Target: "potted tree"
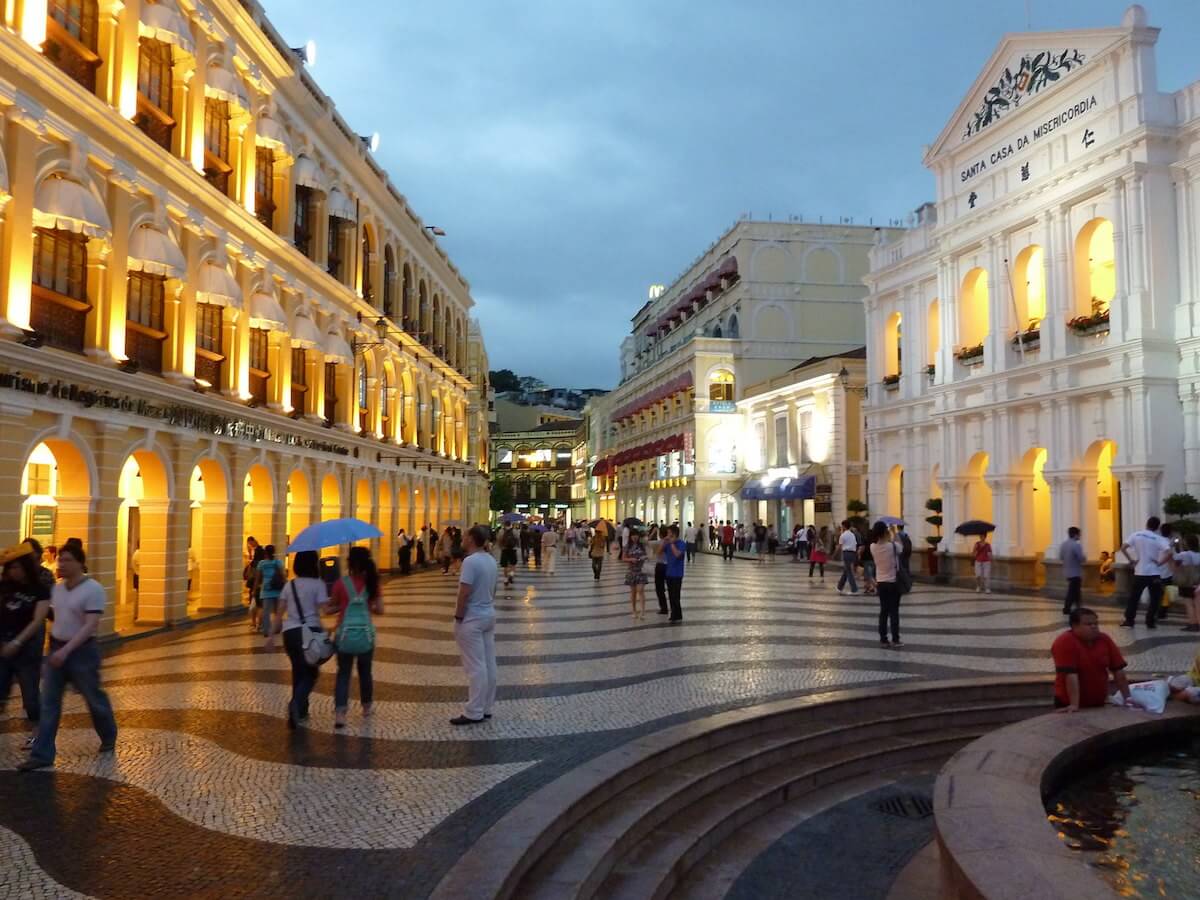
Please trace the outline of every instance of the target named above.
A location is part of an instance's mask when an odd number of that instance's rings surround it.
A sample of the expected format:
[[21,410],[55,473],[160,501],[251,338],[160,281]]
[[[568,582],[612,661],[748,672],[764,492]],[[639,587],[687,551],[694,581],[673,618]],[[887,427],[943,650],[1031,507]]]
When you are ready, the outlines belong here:
[[937,529],[937,533],[933,535],[927,535],[926,540],[930,545],[930,551],[927,555],[927,562],[928,574],[932,577],[938,576],[939,572],[937,553],[937,548],[942,539],[941,530],[943,523],[942,511],[943,507],[942,498],[928,498],[924,507],[933,514],[925,518],[926,522]]

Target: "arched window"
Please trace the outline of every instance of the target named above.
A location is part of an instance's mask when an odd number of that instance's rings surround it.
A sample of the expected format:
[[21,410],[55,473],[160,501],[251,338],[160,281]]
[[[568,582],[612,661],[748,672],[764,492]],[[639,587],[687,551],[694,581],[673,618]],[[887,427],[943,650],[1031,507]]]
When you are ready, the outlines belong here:
[[961,349],[971,348],[982,344],[989,333],[989,281],[987,271],[981,268],[974,268],[969,271],[963,281],[960,297],[959,310],[959,341]]
[[370,379],[365,358],[359,363],[357,385],[357,392],[359,423],[359,430],[363,432],[368,430],[369,421]]
[[435,452],[442,452],[441,428],[441,402],[438,393],[434,390],[431,400],[431,441],[430,448]]
[[255,179],[254,183],[255,203],[254,213],[256,218],[269,229],[274,230],[275,226],[275,150],[270,147],[259,146],[255,148]]
[[927,350],[926,365],[931,366],[936,365],[937,354],[940,350],[940,301],[936,298],[929,303],[927,314]]
[[99,8],[97,0],[50,0],[47,4],[46,38],[42,48],[45,56],[69,76],[91,92],[96,91],[96,73],[102,61],[98,54]]
[[727,337],[731,339],[736,339],[740,337],[739,330],[739,324],[737,314],[733,314],[729,317],[727,332]]
[[425,281],[421,280],[418,287],[419,303],[419,319],[418,330],[420,333],[420,339],[423,344],[428,345],[431,343],[430,329],[430,316],[428,292]]
[[361,288],[363,299],[373,304],[375,297],[375,287],[372,280],[374,260],[373,244],[369,227],[364,226],[361,241]]
[[1042,248],[1036,244],[1027,247],[1017,256],[1013,274],[1013,288],[1018,318],[1017,326],[1020,331],[1036,329],[1046,314],[1046,299],[1044,253]]
[[34,229],[34,242],[30,325],[50,346],[83,353],[87,315],[91,308],[87,295],[88,238],[84,235],[61,229],[39,228]]
[[388,368],[384,367],[381,379],[381,427],[384,438],[391,440],[394,436],[392,411],[394,399],[394,393],[391,374]]
[[884,373],[885,379],[898,378],[901,373],[902,349],[902,318],[900,312],[893,312],[887,319],[885,331]]
[[419,383],[415,386],[414,402],[416,421],[416,442],[418,447],[425,447],[427,442],[426,421],[423,408],[423,394]]
[[440,299],[436,294],[433,299],[432,310],[432,321],[431,325],[432,339],[432,344],[437,352],[440,356],[444,351],[442,344],[441,319],[441,310]]
[[228,101],[206,96],[204,110],[204,135],[205,139],[204,166],[204,178],[222,193],[228,196],[231,182],[230,176],[233,170],[230,155],[230,139],[231,107]]
[[256,328],[249,328],[249,344],[248,351],[250,392],[254,400],[260,405],[265,405],[267,401],[267,388],[270,377],[269,362],[270,333],[268,329]]
[[401,282],[402,326],[407,331],[420,330],[416,318],[416,312],[414,305],[412,269],[406,262],[402,268]]
[[1076,292],[1075,313],[1080,316],[1092,316],[1107,312],[1116,292],[1115,245],[1113,227],[1108,219],[1098,218],[1090,221],[1082,228],[1076,240],[1074,265]]
[[326,360],[324,370],[324,418],[331,423],[336,421],[338,394],[338,363]]
[[710,401],[730,403],[734,402],[735,382],[733,373],[724,369],[715,371],[709,378],[709,397]]
[[394,256],[391,246],[385,246],[383,270],[383,314],[390,318],[395,319],[395,289],[394,282],[395,278],[394,261]]
[[308,412],[307,399],[308,387],[307,354],[305,348],[293,347],[291,351],[291,405],[294,411],[303,414]]
[[170,150],[172,135],[176,122],[173,116],[173,60],[171,44],[143,36],[139,42],[137,93],[137,112],[133,120],[136,126],[163,148]]

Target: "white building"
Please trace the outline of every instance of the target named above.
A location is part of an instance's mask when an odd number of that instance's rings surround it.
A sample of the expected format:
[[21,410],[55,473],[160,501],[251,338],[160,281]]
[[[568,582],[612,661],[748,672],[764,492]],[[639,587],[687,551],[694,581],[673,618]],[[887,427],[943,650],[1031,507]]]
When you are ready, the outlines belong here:
[[[1147,26],[1145,10],[1133,5],[1118,28],[1005,36],[924,159],[936,184],[936,203],[922,207],[916,228],[873,249],[867,304],[870,395],[868,401],[869,502],[872,512],[904,516],[922,532],[927,498],[942,497],[947,532],[964,519],[994,521],[999,577],[1036,584],[1069,526],[1080,525],[1090,560],[1120,544],[1120,536],[1162,509],[1162,497],[1179,490],[1200,493],[1200,436],[1196,430],[1200,367],[1200,81],[1171,94],[1158,89],[1155,56],[1158,30]],[[954,571],[965,572],[967,539],[952,538],[941,544]]]

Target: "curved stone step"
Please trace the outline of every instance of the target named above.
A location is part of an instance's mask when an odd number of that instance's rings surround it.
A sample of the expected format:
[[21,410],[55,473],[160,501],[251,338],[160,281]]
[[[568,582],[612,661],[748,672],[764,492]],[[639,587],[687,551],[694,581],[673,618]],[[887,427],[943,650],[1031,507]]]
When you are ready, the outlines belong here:
[[[842,777],[853,777],[854,764],[847,748],[859,744],[859,756],[880,760],[879,750],[914,753],[920,745],[934,753],[938,740],[954,740],[953,728],[972,735],[1046,709],[1050,680],[1043,675],[880,685],[831,691],[729,711],[647,734],[583,764],[530,795],[489,828],[442,879],[431,896],[437,900],[459,900],[462,896],[567,898],[593,896],[646,835],[710,795],[742,782],[750,802],[735,805],[740,811],[779,787],[773,780],[789,765],[808,765],[809,782],[793,768],[782,794],[796,797],[834,771],[820,762],[842,753]],[[683,846],[689,865],[702,856],[699,839]]]
[[[1045,710],[1044,695],[1001,703],[969,706],[929,703],[920,711],[863,720],[852,718],[830,725],[822,719],[803,720],[765,735],[750,735],[655,770],[604,800],[565,832],[521,880],[520,896],[537,900],[593,896],[616,862],[647,834],[696,801],[777,766],[799,760],[820,760],[848,745],[902,749],[907,746],[907,736],[978,725],[987,727],[970,729],[971,740],[987,730]],[[599,896],[608,896],[607,889],[600,889]]]

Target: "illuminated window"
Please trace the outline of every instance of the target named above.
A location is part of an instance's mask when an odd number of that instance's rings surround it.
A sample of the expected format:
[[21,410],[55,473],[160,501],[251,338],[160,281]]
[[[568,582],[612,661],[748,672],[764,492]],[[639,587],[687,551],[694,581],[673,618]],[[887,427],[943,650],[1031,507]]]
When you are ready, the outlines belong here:
[[39,495],[48,496],[53,494],[53,465],[30,462],[26,467],[26,484],[24,493],[28,495]]
[[513,463],[513,450],[509,448],[503,448],[498,451],[498,467],[511,467]]
[[255,155],[255,217],[269,229],[274,229],[274,215],[276,207],[274,200],[274,152],[271,148],[263,147],[257,147]]
[[1046,293],[1044,259],[1043,249],[1035,244],[1027,247],[1017,256],[1013,276],[1014,298],[1019,319],[1018,328],[1022,331],[1038,327],[1046,314]]
[[96,0],[48,0],[46,38],[42,48],[45,56],[70,77],[92,93],[96,91],[96,74],[101,62],[98,52],[99,6]]
[[726,370],[719,370],[712,375],[709,380],[709,395],[710,401],[733,402],[735,383],[733,374]]
[[346,268],[342,254],[342,244],[346,228],[352,224],[338,216],[330,215],[328,219],[327,272],[337,280],[344,283],[346,272]]
[[83,353],[87,315],[91,308],[87,301],[87,236],[64,230],[35,228],[32,281],[33,285],[30,324],[50,346]]
[[150,38],[142,37],[139,43],[137,112],[133,120],[134,124],[164,149],[170,150],[173,130],[176,124],[172,116],[173,96],[172,49],[170,44]]
[[324,369],[324,416],[326,420],[331,422],[335,421],[337,402],[337,364],[333,362],[326,362]]
[[163,343],[167,335],[164,328],[164,312],[166,277],[141,272],[130,272],[127,281],[126,355],[137,362],[141,369],[161,374],[162,368]]
[[223,314],[222,307],[214,304],[198,303],[196,307],[196,356],[195,363],[196,377],[207,382],[213,386],[220,386],[223,363],[225,359],[223,347]]
[[989,280],[987,271],[981,268],[974,268],[968,272],[962,283],[959,308],[959,340],[961,348],[969,348],[982,344],[989,333]]
[[267,401],[267,384],[270,377],[269,364],[269,330],[252,327],[249,331],[249,351],[248,355],[250,392],[254,400],[261,405],[265,405]]
[[393,436],[391,411],[394,398],[391,374],[385,367],[382,374],[381,389],[381,425],[384,437],[389,439]]
[[789,466],[788,416],[784,415],[776,417],[774,421],[775,429],[775,465],[781,467]]
[[368,301],[374,301],[374,289],[371,281],[372,257],[371,244],[367,230],[364,227],[361,242],[361,290],[363,298]]
[[902,339],[902,319],[899,312],[894,312],[888,317],[885,328],[884,376],[897,376],[901,374]]
[[358,367],[357,392],[359,419],[359,431],[366,431],[368,427],[369,413],[369,378],[366,363],[362,362]]
[[205,179],[222,193],[228,195],[232,167],[229,160],[230,154],[230,126],[231,114],[229,102],[208,97],[205,100],[204,118],[205,156],[204,175]]
[[307,357],[306,350],[301,348],[292,348],[291,353],[291,404],[293,409],[302,413],[307,410]]
[[1082,228],[1076,240],[1075,255],[1076,315],[1093,315],[1107,311],[1116,293],[1115,243],[1112,222],[1103,218],[1098,218],[1090,221]]
[[293,245],[307,257],[311,259],[313,255],[313,212],[314,192],[311,188],[301,185],[297,185],[295,191],[294,228]]
[[395,318],[394,297],[395,289],[394,285],[395,275],[395,268],[394,255],[391,247],[387,246],[384,251],[383,274],[383,314],[390,318]]

